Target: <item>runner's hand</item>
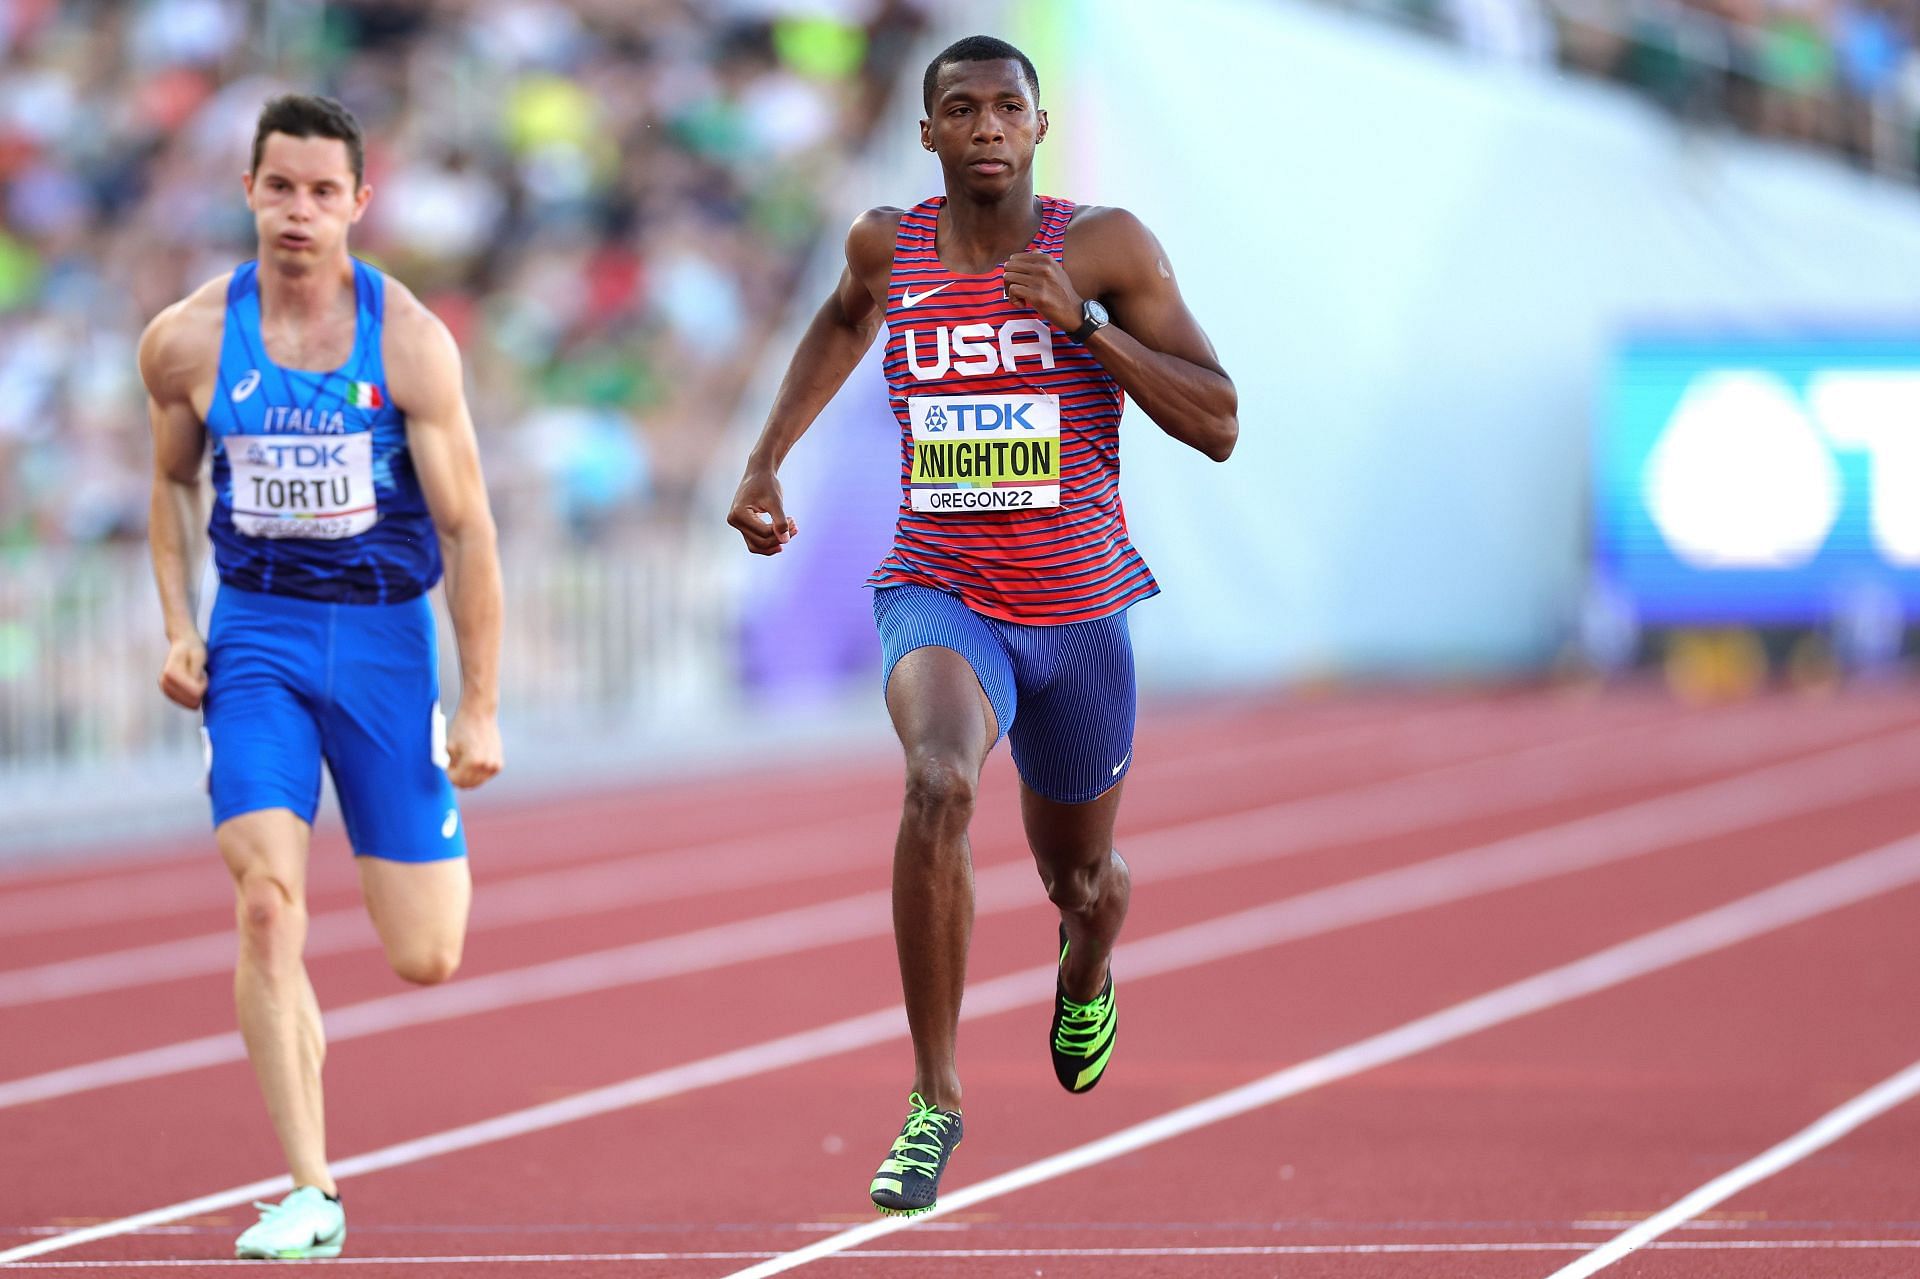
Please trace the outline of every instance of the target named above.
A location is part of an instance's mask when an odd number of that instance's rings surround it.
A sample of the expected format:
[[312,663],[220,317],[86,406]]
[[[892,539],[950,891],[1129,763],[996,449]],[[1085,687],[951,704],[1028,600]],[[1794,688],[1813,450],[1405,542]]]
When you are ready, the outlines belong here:
[[771,555],[779,553],[786,542],[797,535],[797,523],[784,512],[781,488],[777,478],[769,472],[750,472],[742,481],[735,495],[727,522],[741,533],[749,550],[756,554]]
[[464,701],[449,725],[447,738],[448,778],[457,788],[477,787],[497,774],[503,766],[502,741],[495,716],[469,710]]
[[159,687],[165,696],[182,707],[191,710],[200,708],[207,686],[207,650],[203,638],[197,634],[171,642],[159,681]]
[[1057,328],[1070,334],[1082,324],[1082,302],[1062,264],[1048,254],[1036,252],[1022,252],[1008,259],[1004,269],[1005,289],[1008,300],[1028,306]]

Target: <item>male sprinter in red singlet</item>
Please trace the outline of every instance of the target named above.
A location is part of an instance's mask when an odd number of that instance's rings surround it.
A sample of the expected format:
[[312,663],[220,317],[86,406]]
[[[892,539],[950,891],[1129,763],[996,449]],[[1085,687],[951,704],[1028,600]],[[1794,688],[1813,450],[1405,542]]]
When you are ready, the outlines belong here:
[[856,221],[846,243],[847,270],[801,340],[728,516],[754,553],[775,554],[798,530],[784,510],[776,468],[858,363],[884,318],[890,329],[884,365],[902,438],[903,496],[893,550],[869,580],[885,655],[885,701],[907,758],[905,804],[892,873],[896,941],[916,1059],[909,1117],[869,1189],[881,1212],[912,1215],[934,1207],[940,1176],[962,1133],[956,1039],[973,907],[967,831],[983,760],[1006,733],[1020,774],[1024,826],[1048,895],[1060,910],[1060,970],[1050,1045],[1057,1078],[1072,1093],[1097,1083],[1113,1051],[1116,1017],[1109,958],[1128,909],[1129,872],[1111,843],[1123,777],[1131,758],[1135,689],[1125,610],[1158,588],[1128,539],[1118,495],[1118,423],[1126,393],[1169,435],[1220,461],[1237,442],[1237,393],[1182,299],[1160,244],[1130,213],[1034,196],[1031,163],[1048,127],[1032,63],[1006,42],[974,36],[946,48],[926,70],[922,145],[939,155],[947,193],[907,210],[876,208]]
[[[463,389],[459,354],[447,329],[402,286],[348,255],[347,231],[367,207],[361,127],[331,99],[289,95],[269,101],[259,118],[245,188],[258,231],[258,258],[203,286],[152,321],[138,351],[156,447],[150,542],[169,646],[160,686],[179,705],[203,708],[216,843],[235,883],[240,937],[235,990],[243,1036],[295,1186],[236,1241],[240,1258],[337,1257],[346,1225],[325,1154],[321,1075],[324,1046],[319,1008],[304,968],[306,859],[324,759],[333,778],[370,914],[393,970],[408,981],[434,984],[452,975],[461,955],[471,889],[453,786],[474,787],[499,771],[503,754],[495,719],[502,596],[493,525]],[[200,636],[190,593],[192,525],[203,517],[202,461],[212,437],[211,535],[220,584],[208,637]],[[440,715],[433,615],[425,594],[441,576],[443,557],[461,670],[462,694],[450,729]]]

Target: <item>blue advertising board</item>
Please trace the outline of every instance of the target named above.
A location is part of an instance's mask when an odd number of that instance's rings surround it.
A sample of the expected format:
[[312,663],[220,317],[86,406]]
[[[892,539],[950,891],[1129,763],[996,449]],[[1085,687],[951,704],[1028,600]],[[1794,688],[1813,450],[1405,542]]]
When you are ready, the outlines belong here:
[[1788,339],[1638,337],[1621,345],[1609,375],[1594,434],[1591,479],[1592,554],[1596,578],[1650,623],[1816,624],[1848,610],[1856,600],[1896,601],[1908,619],[1920,614],[1920,330],[1912,334]]

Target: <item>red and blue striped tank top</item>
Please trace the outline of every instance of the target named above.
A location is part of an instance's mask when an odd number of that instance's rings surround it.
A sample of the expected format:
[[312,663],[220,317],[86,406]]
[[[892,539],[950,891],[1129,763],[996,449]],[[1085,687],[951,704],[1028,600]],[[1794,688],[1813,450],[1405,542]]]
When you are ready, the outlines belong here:
[[[1087,350],[1024,305],[1005,300],[1002,268],[983,275],[952,274],[937,258],[935,228],[944,197],[933,197],[903,214],[897,235],[887,301],[888,336],[884,364],[892,406],[901,429],[903,495],[892,550],[868,579],[870,587],[914,584],[952,592],[978,613],[1016,623],[1054,625],[1104,618],[1158,592],[1157,583],[1128,538],[1119,492],[1119,427],[1124,393]],[[1061,259],[1074,203],[1042,196],[1042,225],[1028,248]]]

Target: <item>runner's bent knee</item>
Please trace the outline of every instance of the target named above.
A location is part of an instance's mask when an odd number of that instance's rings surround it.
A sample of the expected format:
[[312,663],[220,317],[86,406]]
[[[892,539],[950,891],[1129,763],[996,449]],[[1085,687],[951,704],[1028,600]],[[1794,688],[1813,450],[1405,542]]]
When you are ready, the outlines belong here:
[[450,979],[458,969],[462,956],[462,948],[458,942],[449,943],[441,942],[425,945],[411,946],[401,950],[389,950],[387,957],[391,968],[403,980],[420,985],[435,985]]
[[978,783],[974,768],[957,753],[941,752],[915,752],[909,755],[906,778],[906,807],[909,818],[926,825],[944,827],[954,825],[964,826],[972,816]]
[[238,916],[245,950],[251,955],[273,961],[297,959],[304,942],[307,920],[304,904],[287,882],[265,871],[250,871],[236,881]]
[[1041,873],[1049,900],[1065,913],[1080,914],[1089,911],[1099,901],[1102,869],[1097,863],[1063,868],[1043,868]]

